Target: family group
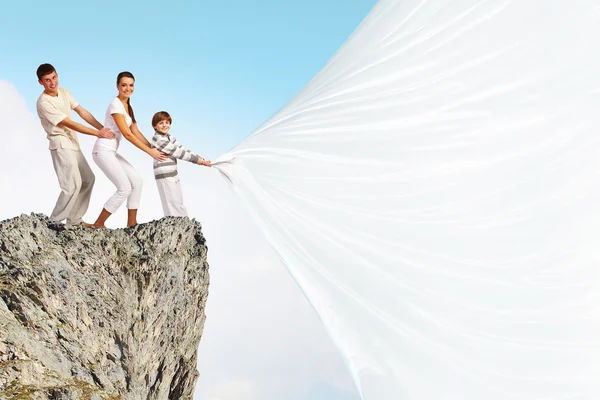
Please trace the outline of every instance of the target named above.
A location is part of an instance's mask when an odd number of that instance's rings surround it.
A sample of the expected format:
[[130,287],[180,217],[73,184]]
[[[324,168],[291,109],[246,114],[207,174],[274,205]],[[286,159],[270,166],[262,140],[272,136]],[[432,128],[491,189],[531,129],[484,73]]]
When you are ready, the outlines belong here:
[[[118,94],[109,104],[102,124],[88,111],[80,105],[66,88],[59,86],[57,70],[51,65],[46,63],[39,66],[37,70],[38,82],[45,88],[37,101],[37,111],[41,124],[47,135],[52,160],[61,191],[50,218],[54,222],[66,221],[66,225],[105,228],[105,221],[126,201],[127,212],[127,227],[137,225],[137,212],[139,207],[143,182],[139,172],[117,151],[123,138],[153,158],[154,174],[165,216],[187,216],[178,175],[177,164],[178,159],[209,167],[211,162],[184,148],[170,133],[172,119],[168,112],[160,111],[154,114],[151,122],[155,132],[150,143],[139,130],[130,100],[134,90],[135,77],[127,71],[118,74],[116,82]],[[76,132],[97,137],[92,152],[93,161],[117,189],[106,202],[97,219],[92,224],[84,222],[82,218],[88,209],[95,177],[80,148]],[[72,109],[92,127],[71,120]]]

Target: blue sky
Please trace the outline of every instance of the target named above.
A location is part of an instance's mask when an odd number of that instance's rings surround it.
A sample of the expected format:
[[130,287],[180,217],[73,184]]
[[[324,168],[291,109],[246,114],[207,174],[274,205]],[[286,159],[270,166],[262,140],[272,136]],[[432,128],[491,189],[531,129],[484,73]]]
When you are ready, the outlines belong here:
[[170,110],[175,120],[172,132],[176,135],[194,133],[199,145],[214,158],[233,146],[282,106],[318,72],[365,16],[374,4],[375,0],[311,0],[299,2],[283,2],[274,0],[171,2],[120,1],[86,2],[64,1],[44,2],[24,0],[3,6],[3,14],[8,16],[0,26],[2,49],[0,56],[0,78],[10,81],[24,97],[32,111],[40,88],[35,77],[35,69],[41,62],[51,62],[59,71],[61,84],[69,88],[81,104],[100,118],[115,91],[114,82],[117,72],[129,69],[136,77],[136,90],[132,102],[144,133],[151,134],[149,120],[153,112],[162,109]]
[[[228,151],[291,99],[324,65],[368,13],[376,0],[307,0],[300,2],[283,2],[274,0],[198,2],[92,1],[85,2],[65,1],[44,2],[23,0],[2,5],[3,22],[0,26],[0,118],[9,119],[6,131],[9,153],[3,160],[21,170],[18,181],[8,176],[0,176],[0,190],[7,191],[26,180],[37,179],[37,185],[20,185],[15,199],[4,199],[0,220],[31,211],[49,213],[58,192],[44,134],[35,115],[35,102],[41,90],[34,73],[39,63],[50,62],[58,69],[61,85],[69,89],[78,101],[102,122],[107,103],[116,95],[115,79],[118,72],[129,69],[136,77],[136,91],[131,100],[142,132],[148,137],[152,132],[149,122],[154,111],[168,110],[174,118],[172,133],[191,150],[213,159]],[[189,213],[201,221],[208,240],[211,283],[206,326],[199,353],[200,378],[195,398],[206,400],[359,400],[343,361],[309,305],[252,223],[238,208],[218,175],[185,165],[180,170]],[[160,217],[160,205],[154,188],[147,156],[125,143],[122,152],[144,175],[145,185],[140,214],[141,222]],[[96,174],[96,185],[86,220],[93,220],[112,187],[91,161],[92,138],[82,138],[82,148]],[[36,162],[22,161],[22,145],[28,146]],[[117,212],[110,222],[118,226],[123,218]]]

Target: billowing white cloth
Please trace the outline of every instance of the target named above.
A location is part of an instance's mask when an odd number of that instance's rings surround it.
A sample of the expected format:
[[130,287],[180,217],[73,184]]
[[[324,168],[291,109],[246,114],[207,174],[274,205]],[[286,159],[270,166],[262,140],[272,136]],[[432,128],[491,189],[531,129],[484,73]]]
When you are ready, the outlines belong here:
[[236,147],[216,161],[216,166],[230,181],[321,318],[347,360],[358,388],[366,400],[525,400],[600,399],[600,50],[600,0],[507,1],[503,0],[380,0],[339,52],[296,97]]

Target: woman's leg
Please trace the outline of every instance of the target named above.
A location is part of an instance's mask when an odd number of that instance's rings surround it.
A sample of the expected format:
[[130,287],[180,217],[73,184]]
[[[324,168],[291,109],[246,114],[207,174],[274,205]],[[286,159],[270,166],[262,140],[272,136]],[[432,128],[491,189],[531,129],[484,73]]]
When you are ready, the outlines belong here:
[[106,228],[105,223],[108,218],[111,214],[112,213],[108,212],[104,207],[96,220],[92,225],[93,227]]
[[136,225],[137,225],[137,209],[128,209],[127,223],[127,227],[132,227]]
[[117,154],[116,156],[120,166],[126,175],[131,187],[131,191],[127,199],[128,216],[127,221],[127,226],[130,227],[137,224],[137,211],[139,207],[143,185],[143,181],[137,170],[127,161],[121,155]]
[[115,186],[117,190],[108,200],[105,204],[103,209],[93,226],[103,227],[107,218],[119,208],[122,204],[130,195],[132,191],[132,187],[126,173],[123,169],[119,160],[119,156],[113,151],[104,151],[100,150],[93,153],[93,160],[107,177]]

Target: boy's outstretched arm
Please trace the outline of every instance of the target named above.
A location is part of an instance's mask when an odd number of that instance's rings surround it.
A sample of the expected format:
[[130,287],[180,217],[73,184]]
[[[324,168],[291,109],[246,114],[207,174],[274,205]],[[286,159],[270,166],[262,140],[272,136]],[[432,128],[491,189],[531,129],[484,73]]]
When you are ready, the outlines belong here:
[[167,135],[155,135],[153,138],[153,145],[161,151],[172,157],[200,165],[210,166],[210,161],[204,159],[195,154],[188,150],[178,143],[176,139],[171,136],[171,141]]

